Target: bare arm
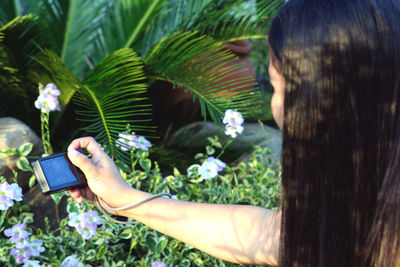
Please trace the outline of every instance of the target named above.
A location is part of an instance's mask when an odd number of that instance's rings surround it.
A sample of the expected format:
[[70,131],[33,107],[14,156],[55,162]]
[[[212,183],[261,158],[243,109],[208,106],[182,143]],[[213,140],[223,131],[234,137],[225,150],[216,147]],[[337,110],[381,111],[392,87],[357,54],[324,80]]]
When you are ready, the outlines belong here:
[[[228,205],[210,204],[182,201],[165,198],[157,198],[138,207],[124,211],[118,211],[118,215],[132,218],[141,222],[153,229],[184,242],[218,258],[237,263],[256,264],[268,264],[273,265],[277,264],[280,228],[280,212],[273,211],[258,207],[245,205]],[[81,138],[73,142],[70,146],[68,154],[72,162],[80,168],[87,176],[89,188],[71,191],[71,195],[78,203],[85,197],[93,200],[93,192],[113,207],[118,207],[137,202],[152,195],[136,190],[126,184],[109,158],[92,138]],[[85,146],[92,155],[91,162],[81,155],[72,151]]]

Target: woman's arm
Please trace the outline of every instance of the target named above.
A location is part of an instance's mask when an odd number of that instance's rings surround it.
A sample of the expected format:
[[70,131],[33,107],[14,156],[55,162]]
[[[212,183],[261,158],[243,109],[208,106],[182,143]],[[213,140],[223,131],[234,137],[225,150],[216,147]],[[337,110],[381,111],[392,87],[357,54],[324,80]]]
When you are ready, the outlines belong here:
[[[218,258],[237,263],[257,264],[277,265],[280,228],[280,212],[273,211],[258,207],[245,205],[227,205],[199,203],[175,200],[161,197],[150,201],[131,209],[117,212],[113,214],[129,217],[139,221],[155,230],[177,239]],[[88,187],[80,190],[71,190],[71,196],[80,203],[84,197],[93,200],[94,193],[112,207],[119,207],[138,202],[152,195],[135,189],[134,189],[125,182],[110,158],[100,148],[93,138],[81,138],[71,142],[68,155],[71,161],[85,173],[88,181]],[[79,148],[86,148],[92,156],[91,161],[75,150]]]

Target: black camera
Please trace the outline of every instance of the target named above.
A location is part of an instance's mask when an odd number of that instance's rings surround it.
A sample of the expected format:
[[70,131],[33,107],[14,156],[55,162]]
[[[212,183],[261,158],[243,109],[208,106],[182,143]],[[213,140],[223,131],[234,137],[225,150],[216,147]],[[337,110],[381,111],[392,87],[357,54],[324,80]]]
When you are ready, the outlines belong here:
[[[82,187],[87,185],[86,177],[80,169],[74,165],[72,163],[69,159],[66,152],[59,154],[53,155],[46,157],[40,158],[32,163],[33,169],[37,178],[37,180],[44,194],[51,194],[60,191],[75,188]],[[78,150],[79,152],[83,154],[83,150]]]

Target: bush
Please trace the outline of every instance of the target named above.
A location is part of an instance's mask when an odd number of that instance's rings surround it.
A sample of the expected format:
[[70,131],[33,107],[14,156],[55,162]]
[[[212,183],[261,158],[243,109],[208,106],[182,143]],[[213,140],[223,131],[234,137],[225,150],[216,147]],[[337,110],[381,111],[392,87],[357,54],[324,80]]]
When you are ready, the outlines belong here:
[[[50,230],[49,220],[44,220],[45,230],[29,228],[29,223],[33,222],[34,218],[28,207],[16,202],[10,209],[1,211],[0,226],[0,262],[10,266],[19,266],[17,261],[36,260],[31,266],[39,266],[39,261],[42,266],[60,266],[68,256],[77,255],[69,260],[76,260],[84,264],[75,266],[150,266],[155,262],[162,262],[170,266],[239,266],[215,258],[195,249],[190,246],[154,231],[142,224],[124,225],[114,223],[102,214],[100,215],[102,223],[95,231],[95,236],[85,239],[73,225],[71,221],[74,214],[82,214],[89,211],[98,210],[94,204],[87,202],[80,204],[75,203],[66,193],[60,193],[54,197],[58,202],[61,197],[68,197],[67,210],[70,216],[61,220],[58,229]],[[248,162],[241,162],[232,166],[228,166],[214,178],[203,180],[198,171],[201,165],[195,164],[189,167],[186,174],[174,169],[170,175],[161,172],[157,162],[150,161],[148,151],[132,150],[132,166],[117,162],[123,176],[135,188],[154,193],[167,192],[176,195],[178,199],[198,202],[248,204],[274,209],[279,208],[280,182],[280,173],[279,164],[273,159],[269,157],[270,152],[264,148],[256,147]],[[25,240],[23,245],[11,241],[10,230],[14,226],[21,224],[26,225],[25,231],[29,233]],[[218,147],[222,147],[218,140],[212,139],[204,154],[199,154],[195,157],[200,161],[204,161],[213,155]],[[29,247],[29,244],[36,244],[36,251]],[[4,195],[0,186],[0,198]],[[6,183],[2,176],[0,184]],[[19,259],[14,255],[20,255]],[[21,258],[21,254],[26,256]]]

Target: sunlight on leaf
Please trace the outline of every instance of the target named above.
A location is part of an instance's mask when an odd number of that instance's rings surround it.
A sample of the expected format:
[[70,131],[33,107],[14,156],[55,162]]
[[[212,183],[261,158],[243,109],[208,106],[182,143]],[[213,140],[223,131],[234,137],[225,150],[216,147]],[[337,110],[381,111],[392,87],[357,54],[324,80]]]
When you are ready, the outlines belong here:
[[115,141],[118,137],[119,133],[125,131],[127,123],[131,125],[131,129],[135,131],[148,131],[152,128],[144,124],[150,120],[151,114],[151,107],[144,95],[147,90],[147,86],[144,82],[144,76],[142,63],[133,50],[128,48],[118,50],[100,62],[87,77],[84,82],[84,86],[78,90],[78,94],[74,99],[77,104],[83,108],[76,111],[80,115],[80,119],[89,123],[85,130],[96,135],[95,137],[99,142],[104,144],[113,158],[117,159],[130,160],[129,156],[120,149],[115,147]]

